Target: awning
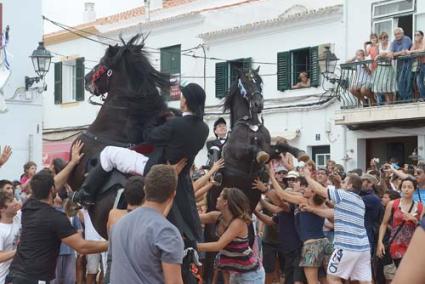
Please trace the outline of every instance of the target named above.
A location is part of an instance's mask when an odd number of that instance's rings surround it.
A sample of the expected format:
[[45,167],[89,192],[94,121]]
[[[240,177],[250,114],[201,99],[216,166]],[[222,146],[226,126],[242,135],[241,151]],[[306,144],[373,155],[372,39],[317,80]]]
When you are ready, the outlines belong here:
[[42,158],[44,166],[49,166],[53,159],[57,158],[61,158],[68,162],[70,155],[70,153],[71,145],[73,141],[66,141],[50,142],[44,141],[43,144],[43,158]]

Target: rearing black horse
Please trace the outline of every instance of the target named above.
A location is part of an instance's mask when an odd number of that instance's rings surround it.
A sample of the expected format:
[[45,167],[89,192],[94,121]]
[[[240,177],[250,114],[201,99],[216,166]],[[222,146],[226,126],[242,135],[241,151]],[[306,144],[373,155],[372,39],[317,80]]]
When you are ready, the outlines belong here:
[[[216,210],[216,201],[223,188],[228,187],[235,187],[241,189],[247,196],[249,200],[252,212],[261,198],[261,194],[258,190],[252,189],[252,183],[258,177],[264,180],[265,168],[265,163],[271,158],[277,158],[281,152],[288,152],[292,154],[297,158],[306,161],[308,157],[305,152],[300,150],[285,143],[280,143],[272,146],[270,134],[264,124],[260,115],[263,109],[262,80],[258,73],[260,68],[245,73],[238,70],[238,76],[231,86],[224,103],[224,111],[230,110],[230,119],[231,131],[223,148],[222,156],[225,162],[225,166],[221,171],[223,177],[223,181],[220,187],[214,187],[208,192],[207,199],[207,210],[212,211]],[[212,269],[212,261],[214,254],[208,253],[205,265],[206,266],[204,278],[210,280]],[[205,229],[205,237],[207,241],[212,241],[216,240],[215,225],[207,225]]]
[[[145,125],[160,114],[167,111],[167,106],[163,98],[160,94],[159,89],[166,91],[169,87],[169,75],[157,71],[150,63],[143,49],[144,45],[144,40],[139,33],[127,42],[122,41],[122,45],[109,46],[99,64],[94,67],[85,77],[85,88],[95,96],[107,96],[94,122],[89,126],[88,130],[77,138],[84,142],[83,151],[85,155],[69,179],[69,183],[73,190],[78,190],[83,182],[85,173],[98,162],[98,155],[104,147],[110,145],[128,148],[143,142],[143,131]],[[109,211],[113,206],[116,194],[116,190],[109,190],[97,197],[96,204],[88,209],[94,226],[101,236],[107,238],[106,224]]]

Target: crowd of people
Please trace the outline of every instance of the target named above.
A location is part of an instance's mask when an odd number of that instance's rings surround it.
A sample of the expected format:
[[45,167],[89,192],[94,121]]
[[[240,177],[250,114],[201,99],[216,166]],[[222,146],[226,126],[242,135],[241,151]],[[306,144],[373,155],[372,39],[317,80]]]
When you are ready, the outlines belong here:
[[413,41],[404,33],[403,29],[398,27],[394,31],[394,40],[390,43],[388,34],[384,31],[379,35],[372,33],[369,40],[364,43],[364,48],[357,50],[355,56],[347,63],[355,63],[354,71],[350,84],[350,93],[356,98],[358,105],[365,106],[394,103],[396,101],[423,101],[425,98],[425,50],[424,33],[419,30],[415,32]]
[[[425,262],[425,256],[418,251],[424,246],[424,211],[422,200],[425,196],[425,163],[401,164],[394,158],[380,165],[379,159],[373,158],[367,170],[357,169],[345,170],[343,166],[329,159],[326,167],[316,167],[315,161],[298,162],[288,153],[283,153],[269,161],[265,167],[267,174],[253,180],[252,189],[224,188],[218,197],[215,210],[206,211],[207,193],[223,181],[221,170],[226,165],[220,155],[228,137],[226,121],[221,118],[216,121],[213,129],[216,139],[207,143],[209,162],[206,167],[196,168],[193,164],[194,158],[205,143],[208,131],[202,117],[205,95],[201,87],[190,84],[182,89],[181,108],[183,116],[170,118],[165,124],[148,128],[144,138],[158,147],[149,158],[128,149],[106,148],[100,155],[100,162],[95,171],[89,173],[80,189],[71,189],[68,184],[71,173],[82,159],[84,144],[78,141],[73,144],[69,163],[57,158],[49,166],[37,172],[37,165],[32,162],[26,163],[20,181],[0,180],[0,283],[26,284],[51,283],[199,283],[202,272],[199,265],[206,253],[215,253],[214,270],[211,283],[309,283],[424,283],[425,273],[418,268]],[[127,208],[110,210],[107,222],[108,242],[98,235],[85,207],[90,208],[96,201],[96,192],[113,167],[132,175],[123,189]],[[262,197],[252,213],[246,190],[258,191]],[[215,224],[215,240],[202,240],[202,229],[209,224]],[[0,168],[12,155],[12,147],[5,146],[0,156]],[[196,137],[188,137],[187,129],[196,129]]]

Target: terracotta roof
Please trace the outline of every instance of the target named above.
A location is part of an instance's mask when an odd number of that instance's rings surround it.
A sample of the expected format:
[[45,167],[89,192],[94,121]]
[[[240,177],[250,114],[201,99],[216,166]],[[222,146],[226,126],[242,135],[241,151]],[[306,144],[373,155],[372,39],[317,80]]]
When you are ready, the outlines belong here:
[[247,24],[234,27],[211,32],[204,33],[199,35],[202,39],[209,39],[218,38],[222,36],[238,33],[247,32],[262,28],[271,27],[288,23],[292,23],[316,16],[320,16],[336,14],[342,12],[343,5],[338,5],[330,6],[318,9],[309,10],[304,12],[294,14],[286,16],[285,17],[285,13],[275,18],[270,19]]
[[[91,33],[101,33],[97,30],[96,26],[112,24],[130,19],[134,17],[144,16],[145,11],[143,6],[112,15],[96,19],[97,20],[72,27],[74,29],[84,31]],[[166,18],[151,21],[143,24],[147,26],[166,23],[169,22],[204,12],[212,11],[222,9],[229,8],[244,4],[248,4],[254,2],[263,1],[261,0],[247,0],[238,2],[215,7],[206,8],[181,14]],[[54,44],[65,41],[79,38],[79,36],[65,30],[61,30],[56,32],[45,34],[43,38],[46,45]],[[193,2],[198,0],[165,0],[162,10]]]
[[[139,7],[135,8],[129,10],[108,16],[99,18],[94,21],[78,25],[73,27],[74,29],[83,30],[87,29],[93,26],[98,25],[109,24],[127,20],[131,18],[140,16],[144,15],[145,11],[144,6]],[[165,0],[164,4],[162,9],[166,9],[182,5],[193,2],[198,0]],[[68,31],[59,30],[59,31],[43,35],[45,39],[47,38],[54,37],[59,35],[68,33]]]

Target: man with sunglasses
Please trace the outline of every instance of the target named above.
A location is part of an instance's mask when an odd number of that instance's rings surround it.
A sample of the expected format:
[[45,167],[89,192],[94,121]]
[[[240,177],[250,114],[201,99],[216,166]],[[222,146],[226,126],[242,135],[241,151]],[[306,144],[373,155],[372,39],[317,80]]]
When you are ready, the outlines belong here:
[[275,170],[275,175],[276,179],[280,184],[284,182],[284,180],[287,176],[288,172],[283,166],[279,165]]

